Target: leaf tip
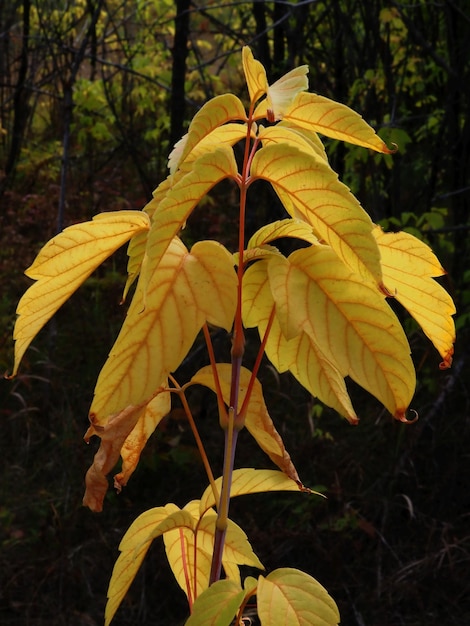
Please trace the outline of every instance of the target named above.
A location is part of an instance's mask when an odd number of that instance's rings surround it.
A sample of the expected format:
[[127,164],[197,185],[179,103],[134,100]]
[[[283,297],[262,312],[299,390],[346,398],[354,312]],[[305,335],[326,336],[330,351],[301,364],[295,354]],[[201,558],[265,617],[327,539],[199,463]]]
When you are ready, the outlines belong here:
[[408,419],[407,415],[406,414],[406,409],[398,409],[395,413],[394,415],[395,419],[396,419],[401,422],[407,424],[412,424],[418,421],[419,417],[419,415],[417,411],[413,409],[409,409],[414,415],[413,419]]
[[451,347],[444,356],[443,354],[443,360],[439,365],[439,369],[441,370],[445,370],[450,368],[452,364],[453,360],[453,355],[454,351]]

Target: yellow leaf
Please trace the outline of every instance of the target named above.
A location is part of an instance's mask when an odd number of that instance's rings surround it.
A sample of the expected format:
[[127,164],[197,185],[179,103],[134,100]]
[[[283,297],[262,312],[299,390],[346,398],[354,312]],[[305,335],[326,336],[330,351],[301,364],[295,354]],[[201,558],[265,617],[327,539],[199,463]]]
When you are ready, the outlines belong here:
[[[227,562],[235,563],[239,565],[247,565],[263,569],[265,568],[253,551],[246,535],[242,529],[235,523],[230,518],[227,522],[227,528],[223,556],[223,560]],[[214,542],[215,526],[217,515],[208,513],[202,518],[197,528],[197,535],[198,547],[210,554],[212,554]]]
[[259,61],[255,60],[251,51],[247,46],[242,49],[242,62],[250,97],[251,106],[253,107],[259,99],[266,95],[266,99],[257,106],[252,119],[267,118],[272,122],[282,119],[285,111],[289,108],[296,95],[300,92],[308,88],[308,80],[306,75],[309,67],[305,65],[292,69],[269,87],[264,67]]
[[269,86],[267,90],[267,98],[257,106],[253,116],[255,119],[262,117],[268,118],[270,122],[282,120],[285,113],[289,108],[296,95],[300,92],[308,89],[308,83],[307,74],[309,70],[307,64],[293,69]]
[[31,266],[25,272],[27,276],[37,281],[28,289],[19,302],[17,309],[18,318],[14,329],[15,349],[15,362],[12,376],[16,374],[21,360],[26,350],[35,336],[60,307],[106,258],[135,235],[150,228],[147,214],[137,211],[118,211],[98,215],[91,221],[69,227],[51,239],[42,249]]
[[249,47],[245,46],[242,50],[242,62],[249,93],[251,105],[253,106],[261,97],[267,93],[268,87],[268,83],[265,70],[263,66],[259,61],[255,60]]
[[180,510],[173,504],[168,504],[164,507],[158,507],[147,511],[141,515],[134,521],[125,534],[119,546],[120,554],[114,566],[107,594],[108,599],[105,614],[105,626],[109,625],[135,577],[152,542],[149,536],[149,528],[153,528],[174,512]]
[[237,120],[246,121],[246,113],[242,103],[234,94],[224,94],[211,99],[205,104],[201,108],[194,117],[189,127],[186,141],[184,143],[184,148],[178,158],[174,158],[173,152],[169,157],[170,171],[172,173],[178,168],[199,142],[200,142],[218,127],[230,121]]
[[373,231],[378,243],[381,254],[384,282],[386,288],[408,311],[418,323],[444,359],[441,368],[451,367],[455,339],[455,327],[452,316],[456,311],[452,299],[445,289],[432,278],[446,274],[437,258],[427,245],[412,235],[404,232],[394,233],[384,233],[380,227],[376,227]]
[[[201,157],[204,153],[212,152],[219,147],[224,146],[232,146],[238,142],[245,139],[247,135],[247,124],[228,123],[213,130],[210,134],[205,137],[193,148],[191,152],[180,165],[179,173],[183,174],[190,170],[194,161]],[[255,137],[255,131],[251,130],[251,138]]]
[[[354,425],[358,421],[348,394],[343,376],[335,363],[328,359],[315,342],[303,331],[291,340],[287,340],[282,332],[278,319],[274,318],[268,340],[265,349],[266,355],[280,373],[290,370],[303,386],[313,395],[345,417]],[[246,327],[259,327],[260,338],[264,336],[272,309],[275,305],[269,282],[266,262],[259,262],[252,266],[245,272],[242,315]]]
[[309,136],[300,129],[296,129],[290,126],[281,124],[277,124],[266,128],[260,127],[258,136],[264,146],[271,144],[286,144],[296,148],[322,161],[326,161],[326,154],[322,143],[317,136],[313,132]]
[[162,380],[166,380],[168,374],[176,369],[189,351],[202,325],[207,321],[230,330],[236,307],[237,278],[234,270],[232,257],[223,246],[215,242],[198,242],[190,253],[179,239],[175,237],[152,277],[144,294],[144,281],[141,275],[124,324],[98,379],[90,412],[94,424],[106,424],[109,416],[120,411],[124,407],[145,404],[154,397]]
[[380,256],[377,244],[372,234],[373,225],[369,217],[346,186],[339,182],[337,176],[326,163],[287,145],[269,145],[258,151],[253,160],[251,171],[252,179],[261,178],[270,181],[287,210],[292,217],[299,218],[311,225],[318,236],[327,242],[344,262],[355,271],[381,284]]
[[258,614],[261,622],[274,626],[320,626],[333,626],[338,624],[340,617],[336,604],[325,588],[312,577],[304,572],[291,568],[280,568],[269,574],[266,578],[260,575],[258,580],[257,595]]
[[146,284],[150,281],[171,241],[183,226],[190,214],[201,198],[205,196],[212,187],[225,178],[236,178],[238,173],[236,162],[231,148],[223,146],[213,152],[204,154],[193,163],[192,169],[175,183],[168,191],[154,212],[146,250],[147,259],[142,274]]
[[362,280],[359,275],[348,270],[331,249],[325,246],[312,246],[292,253],[287,260],[274,256],[269,259],[268,272],[278,317],[284,335],[288,338],[300,327],[315,342],[330,361],[338,364],[338,368],[344,376],[348,375],[364,388],[380,400],[397,419],[406,420],[405,414],[415,390],[415,373],[406,336],[395,315],[373,284]]
[[163,536],[167,557],[171,568],[177,582],[188,598],[194,600],[208,587],[211,567],[212,556],[206,551],[201,549],[196,543],[194,532],[186,528],[177,528],[179,529],[169,531]]
[[392,152],[369,125],[363,119],[360,115],[348,107],[322,96],[311,93],[299,93],[285,114],[283,119],[297,126],[311,130],[332,138],[375,150],[379,152],[388,154]]
[[127,437],[121,449],[120,454],[122,458],[122,470],[114,478],[114,487],[119,491],[125,486],[136,467],[140,458],[140,454],[145,446],[147,441],[163,418],[168,414],[171,408],[171,401],[170,392],[163,391],[149,402],[139,417],[137,422],[133,429]]
[[277,239],[286,237],[297,238],[312,244],[317,244],[319,239],[312,233],[312,228],[302,220],[290,219],[283,219],[266,225],[260,228],[250,239],[247,246],[248,250],[254,248],[263,246]]
[[[301,485],[299,477],[285,446],[268,413],[263,397],[261,384],[255,379],[245,421],[246,427],[262,449],[277,466],[291,478]],[[227,363],[220,363],[216,365],[224,401],[228,406],[230,397],[231,375],[231,365]],[[202,384],[216,392],[211,366],[207,366],[200,369],[191,379],[192,383]],[[251,376],[250,371],[242,367],[240,375],[239,401],[242,406]]]
[[228,579],[226,580],[220,580],[211,585],[194,603],[192,614],[186,622],[184,626],[229,626],[232,622],[243,600],[245,593],[233,580]]
[[[284,473],[277,470],[262,470],[249,468],[234,470],[232,479],[231,490],[231,497],[256,493],[261,493],[273,491],[300,491],[299,484]],[[209,486],[204,492],[200,501],[200,514],[202,515],[209,509],[216,506],[212,488]],[[218,492],[220,493],[222,482],[222,477],[219,477],[215,482]]]

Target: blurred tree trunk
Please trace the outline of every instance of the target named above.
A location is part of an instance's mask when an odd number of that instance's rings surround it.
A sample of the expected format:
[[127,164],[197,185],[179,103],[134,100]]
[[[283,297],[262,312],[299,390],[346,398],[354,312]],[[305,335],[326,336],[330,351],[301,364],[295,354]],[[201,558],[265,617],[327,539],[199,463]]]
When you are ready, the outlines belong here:
[[174,34],[172,76],[170,103],[170,151],[175,144],[184,134],[185,114],[185,91],[186,65],[188,50],[189,26],[189,16],[190,0],[176,0],[175,35]]
[[31,10],[31,0],[23,0],[22,11],[23,20],[22,29],[22,46],[20,56],[20,62],[13,100],[13,125],[11,142],[5,166],[5,177],[0,186],[0,196],[8,186],[14,174],[15,167],[20,155],[25,130],[29,116],[28,95],[27,78],[29,63],[30,12]]

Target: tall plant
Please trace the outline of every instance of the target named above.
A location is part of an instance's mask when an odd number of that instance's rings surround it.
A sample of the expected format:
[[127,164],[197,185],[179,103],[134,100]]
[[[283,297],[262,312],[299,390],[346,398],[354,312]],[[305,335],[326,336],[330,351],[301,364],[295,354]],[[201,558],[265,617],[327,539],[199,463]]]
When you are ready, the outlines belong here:
[[[229,519],[229,499],[243,494],[281,490],[307,492],[270,417],[257,376],[264,353],[279,372],[290,371],[308,391],[354,424],[359,422],[344,383],[347,375],[376,397],[398,421],[408,422],[408,408],[415,390],[415,372],[406,335],[386,299],[394,298],[410,312],[440,353],[443,369],[451,365],[454,339],[453,302],[445,290],[432,278],[445,272],[428,246],[407,233],[385,233],[375,224],[330,167],[318,133],[384,153],[392,152],[365,121],[348,107],[307,91],[307,66],[298,67],[270,86],[262,66],[245,47],[241,58],[250,96],[247,111],[239,98],[229,93],[209,100],[193,118],[187,135],[177,144],[169,159],[170,173],[143,210],[102,213],[90,221],[67,228],[46,244],[26,274],[35,281],[18,304],[14,373],[33,337],[97,266],[126,241],[130,241],[126,297],[133,282],[138,278],[126,318],[97,382],[85,440],[97,435],[102,442],[86,477],[85,506],[100,512],[108,486],[108,476],[121,455],[122,469],[113,479],[117,491],[127,484],[147,440],[170,409],[172,393],[180,398],[210,482],[200,499],[181,508],[172,503],[149,510],[136,519],[123,538],[109,587],[106,624],[110,623],[153,540],[162,535],[169,563],[190,604],[188,625],[241,623],[246,602],[255,594],[261,624],[336,624],[340,618],[334,601],[315,579],[297,569],[281,568],[265,576],[240,578],[240,564],[263,568],[241,528]],[[216,184],[227,178],[239,189],[238,250],[230,251],[216,241],[198,241],[188,250],[179,235],[194,208]],[[225,433],[222,477],[215,478],[186,395],[188,388],[201,384],[216,393],[219,424]],[[245,243],[246,217],[257,197],[252,183],[263,179],[272,186],[289,217],[263,226]],[[245,427],[280,470],[233,469],[238,433]],[[209,363],[182,385],[174,375],[201,330],[206,344]],[[210,327],[223,327],[232,337],[230,363],[216,361]],[[244,367],[245,328],[257,327],[261,342],[251,371]],[[297,249],[286,257],[275,244],[285,237],[298,242]],[[241,165],[236,162],[233,145],[243,145]]]

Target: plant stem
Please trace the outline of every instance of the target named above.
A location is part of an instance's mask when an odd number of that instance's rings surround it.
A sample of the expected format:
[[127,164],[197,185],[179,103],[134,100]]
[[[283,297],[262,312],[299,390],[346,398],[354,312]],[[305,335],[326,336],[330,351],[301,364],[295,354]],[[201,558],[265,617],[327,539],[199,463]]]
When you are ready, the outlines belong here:
[[234,412],[231,406],[229,412],[228,427],[225,432],[224,467],[222,485],[215,530],[214,545],[209,584],[213,583],[220,579],[223,552],[228,521],[228,514],[236,444],[239,430],[234,428]]

